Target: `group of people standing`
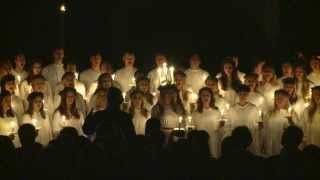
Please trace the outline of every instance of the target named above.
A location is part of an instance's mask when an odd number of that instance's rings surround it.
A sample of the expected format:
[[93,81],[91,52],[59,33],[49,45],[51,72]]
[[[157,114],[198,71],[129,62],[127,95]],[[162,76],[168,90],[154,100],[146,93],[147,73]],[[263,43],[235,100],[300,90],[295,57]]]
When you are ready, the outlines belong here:
[[[166,55],[162,53],[156,53],[154,57],[156,67],[148,73],[135,67],[135,56],[133,52],[125,52],[122,57],[123,67],[114,72],[111,64],[103,60],[102,56],[99,52],[95,52],[90,55],[91,67],[78,74],[77,65],[72,62],[64,64],[64,49],[56,48],[53,52],[53,63],[43,68],[41,61],[32,61],[29,68],[26,72],[26,57],[22,54],[18,54],[14,57],[13,64],[2,63],[0,67],[1,90],[0,99],[0,135],[10,136],[16,147],[19,147],[18,128],[24,124],[32,124],[38,132],[37,141],[45,146],[52,140],[56,138],[64,127],[74,127],[78,133],[92,139],[96,138],[91,123],[96,120],[95,114],[110,109],[113,99],[107,94],[115,88],[122,92],[121,111],[127,112],[135,134],[144,135],[146,124],[150,118],[158,119],[162,130],[168,139],[173,131],[205,130],[209,135],[209,142],[211,155],[218,158],[221,154],[221,143],[224,138],[230,135],[233,129],[240,126],[248,126],[253,138],[253,142],[249,148],[252,153],[268,156],[279,154],[282,147],[281,142],[281,135],[287,127],[294,125],[303,129],[304,133],[303,146],[311,144],[320,146],[320,58],[316,56],[311,57],[308,65],[305,61],[286,61],[281,64],[282,76],[277,78],[275,66],[263,60],[257,62],[251,73],[240,72],[238,68],[239,62],[238,57],[225,57],[222,62],[221,71],[216,75],[201,68],[201,59],[198,54],[194,54],[189,58],[190,67],[185,70],[168,66],[168,60]],[[113,117],[103,117],[107,120]]]

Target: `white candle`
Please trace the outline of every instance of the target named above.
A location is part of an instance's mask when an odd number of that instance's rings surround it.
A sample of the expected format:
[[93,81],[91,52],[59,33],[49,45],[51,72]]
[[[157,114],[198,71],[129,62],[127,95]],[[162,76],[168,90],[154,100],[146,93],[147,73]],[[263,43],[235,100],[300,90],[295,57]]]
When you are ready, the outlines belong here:
[[113,74],[111,75],[113,82],[115,79],[115,74]]
[[21,82],[21,78],[20,75],[17,75],[17,80],[19,84]]
[[66,118],[63,114],[62,116],[62,119],[61,119],[63,126],[66,126],[67,125]]
[[175,69],[172,65],[169,69],[171,78],[171,82],[173,85],[174,81],[174,71]]
[[221,109],[220,112],[221,112],[221,116],[225,115],[224,114],[224,109]]
[[15,133],[15,129],[16,125],[15,122],[11,121],[10,124],[11,130],[11,134],[14,134]]
[[188,119],[188,123],[191,124],[192,122],[192,118],[193,117],[189,116],[186,118]]
[[192,93],[192,98],[195,103],[198,99],[198,94],[196,93]]
[[163,63],[163,72],[162,72],[164,77],[163,78],[164,82],[165,80],[165,84],[166,84],[168,80],[167,77],[168,72],[167,63],[165,63],[167,62]]
[[136,86],[136,80],[134,76],[132,79],[132,84],[131,85],[132,87]]
[[260,105],[264,104],[263,103],[263,98],[261,96],[259,100],[260,100]]
[[78,79],[78,73],[77,72],[73,73],[75,74],[75,79]]
[[181,128],[181,126],[183,118],[182,116],[179,116],[178,121],[179,131]]
[[263,111],[259,110],[259,116],[262,117],[262,112]]
[[231,105],[227,103],[226,105],[226,109],[229,110],[230,106]]

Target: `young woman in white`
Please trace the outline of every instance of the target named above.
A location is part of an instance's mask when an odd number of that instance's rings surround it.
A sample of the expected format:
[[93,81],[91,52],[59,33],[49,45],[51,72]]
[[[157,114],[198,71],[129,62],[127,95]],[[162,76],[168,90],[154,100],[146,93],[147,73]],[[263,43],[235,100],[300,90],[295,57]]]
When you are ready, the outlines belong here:
[[210,136],[209,141],[210,149],[212,156],[218,158],[220,155],[220,144],[222,140],[224,131],[222,129],[224,126],[224,122],[222,122],[221,114],[217,107],[215,106],[215,102],[214,97],[212,91],[208,88],[205,87],[199,90],[199,98],[197,102],[197,107],[196,111],[192,114],[192,119],[194,122],[195,126],[197,130],[202,130],[206,131],[209,135]]
[[239,102],[233,105],[227,113],[226,116],[227,122],[228,134],[232,134],[231,133],[235,128],[240,126],[244,126],[248,127],[252,135],[253,141],[249,148],[252,153],[256,153],[256,154],[260,153],[259,145],[260,143],[260,139],[259,132],[261,129],[261,124],[259,128],[259,124],[262,122],[261,117],[259,113],[259,109],[253,104],[248,101],[248,97],[250,92],[250,87],[246,85],[240,85],[237,89],[237,93],[239,100]]
[[137,135],[144,135],[145,133],[145,129],[147,120],[150,118],[150,114],[146,108],[144,106],[144,100],[142,93],[138,91],[135,91],[130,94],[130,105],[128,111],[132,116],[132,121],[135,128],[135,131]]
[[303,98],[306,101],[310,101],[311,97],[311,89],[313,85],[313,84],[307,77],[307,76],[304,64],[297,64],[296,66],[295,64],[294,75],[295,73],[295,78],[297,82],[297,87],[296,91],[299,98]]
[[22,124],[32,124],[36,129],[38,134],[36,140],[36,141],[44,146],[47,146],[50,141],[52,140],[52,131],[51,124],[48,113],[47,114],[44,110],[43,99],[44,98],[42,93],[40,92],[32,92],[28,97],[28,104],[29,102],[28,108],[26,112],[22,117],[21,125]]
[[17,133],[18,131],[18,121],[11,107],[11,94],[7,92],[2,92],[0,95],[0,135],[9,136],[10,138],[13,142],[16,148],[17,148],[21,145],[20,144],[19,138]]
[[118,82],[120,85],[121,89],[120,89],[123,93],[127,93],[134,85],[135,87],[135,79],[134,75],[137,70],[134,66],[135,62],[135,57],[134,53],[128,51],[123,54],[122,60],[124,64],[124,67],[120,69],[115,72],[115,77],[114,81]]
[[[178,101],[181,101],[182,105],[183,103],[184,108],[188,114],[190,114],[194,111],[195,107],[195,102],[198,100],[194,98],[196,97],[191,96],[194,94],[198,94],[197,92],[192,92],[191,88],[188,88],[186,84],[186,76],[184,72],[180,71],[176,71],[174,74],[175,81],[176,87],[178,91]],[[197,97],[199,95],[195,96]]]
[[[86,91],[86,86],[78,79],[79,77],[77,70],[77,65],[73,62],[69,62],[64,66],[66,66],[65,71],[70,73],[74,73],[75,77],[74,88],[75,86],[76,91],[84,97],[86,97],[87,89]],[[63,84],[61,83],[59,83],[60,87],[62,86],[63,88]],[[61,90],[64,88],[59,89]],[[57,93],[56,91],[55,93]]]
[[31,83],[32,81],[35,77],[39,77],[41,76],[44,81],[44,87],[43,92],[45,97],[49,96],[52,100],[53,96],[52,95],[52,90],[48,81],[41,75],[41,71],[42,67],[41,68],[41,63],[37,61],[34,61],[31,66],[31,68],[28,75],[25,80],[21,82],[20,87],[20,95],[21,99],[26,100],[28,96],[32,91]]
[[302,116],[302,120],[304,133],[304,145],[308,145],[312,144],[315,145],[320,146],[320,86],[317,86],[312,88],[312,97],[311,102],[309,107],[305,109]]
[[232,58],[226,57],[223,62],[222,67],[221,77],[218,78],[219,82],[219,87],[221,95],[227,100],[230,105],[231,105],[235,104],[236,100],[236,94],[235,89],[242,83],[239,78],[235,64]]
[[[71,72],[68,72],[64,74],[62,78],[63,79],[62,81],[64,88],[73,88],[74,90],[75,84],[75,74]],[[78,110],[85,115],[86,115],[87,111],[87,109],[85,101],[81,94],[76,91],[76,105]],[[54,98],[54,108],[56,108],[60,105],[61,99],[61,94],[60,96],[61,91],[60,90],[59,94],[55,95]]]
[[270,111],[263,117],[264,123],[264,127],[266,131],[265,138],[265,143],[266,141],[265,147],[265,151],[267,155],[271,156],[279,154],[282,148],[281,142],[281,138],[284,131],[288,126],[296,124],[299,124],[298,119],[296,115],[292,109],[290,108],[289,95],[286,91],[282,90],[277,90],[275,93],[274,108]]
[[291,78],[294,77],[294,71],[292,63],[288,61],[284,62],[283,62],[281,66],[282,74],[282,78],[281,76],[278,80],[279,85],[280,83],[280,87],[283,87],[283,85],[282,81],[287,78]]
[[172,81],[172,79],[170,71],[168,67],[167,66],[167,56],[161,53],[157,53],[156,52],[155,57],[156,68],[155,68],[149,72],[147,76],[150,80],[151,83],[150,84],[151,92],[154,93],[158,93],[158,87],[164,85],[168,83],[168,81]]
[[151,116],[155,118],[160,119],[161,123],[161,126],[163,130],[167,135],[171,133],[171,131],[175,128],[183,128],[183,123],[180,119],[184,117],[186,113],[184,109],[182,104],[181,104],[177,101],[178,97],[178,93],[176,87],[172,85],[165,85],[167,86],[160,87],[160,97],[158,103],[153,107],[151,112]]
[[79,78],[80,81],[85,84],[87,90],[89,89],[90,85],[96,81],[100,75],[101,73],[100,66],[102,61],[102,57],[100,53],[98,52],[93,52],[90,56],[90,60],[91,66],[90,68],[81,72]]
[[313,57],[312,57],[310,61],[310,66],[312,71],[307,77],[315,86],[319,86],[320,84],[320,58],[319,60],[317,56]]
[[275,73],[275,69],[273,65],[269,64],[264,64],[262,71],[262,81],[260,82],[258,87],[257,90],[259,92],[264,96],[266,104],[266,107],[268,111],[272,109],[273,109],[274,103],[274,92],[279,89],[280,89],[280,86],[277,80],[276,74]]
[[136,82],[137,86],[136,86],[135,90],[140,91],[143,97],[143,103],[145,108],[146,108],[150,113],[152,108],[157,102],[157,96],[152,94],[150,91],[150,80],[146,77],[139,77]]
[[207,88],[209,88],[212,92],[214,96],[215,102],[215,106],[218,107],[218,108],[222,115],[223,115],[229,110],[230,106],[230,105],[220,94],[219,86],[218,84],[218,80],[217,78],[210,75],[211,76],[208,76],[205,83]]
[[12,75],[14,75],[16,79],[17,86],[19,87],[21,83],[22,82],[27,78],[28,74],[25,70],[24,68],[25,68],[26,63],[26,59],[24,54],[17,54],[14,59],[14,69],[12,71]]
[[190,68],[185,71],[186,78],[186,82],[187,86],[191,87],[191,88],[193,92],[198,94],[199,90],[203,87],[205,86],[205,81],[206,79],[209,75],[209,73],[201,68],[200,69],[201,59],[199,55],[200,54],[193,54],[190,58],[189,62],[190,64]]
[[245,75],[245,85],[249,86],[250,88],[250,92],[248,96],[248,101],[256,106],[261,112],[265,112],[267,110],[266,106],[266,102],[265,98],[262,94],[257,91],[258,83],[258,75],[254,73],[249,73]]
[[76,96],[77,92],[72,88],[70,88],[66,87],[61,93],[61,102],[54,114],[52,123],[53,133],[54,137],[57,137],[62,129],[66,127],[72,127],[76,129],[80,135],[83,135],[82,126],[84,122],[84,117],[82,113],[77,109],[76,102]]
[[1,92],[5,92],[6,91],[11,94],[11,106],[18,119],[19,120],[20,120],[22,115],[23,115],[24,111],[24,107],[22,99],[21,99],[17,96],[15,94],[16,87],[15,78],[13,75],[10,74],[5,76],[1,79]]
[[254,71],[255,75],[256,73],[258,77],[258,82],[262,81],[262,70],[264,63],[265,65],[265,60],[259,59],[258,59],[255,64],[254,67],[253,73]]

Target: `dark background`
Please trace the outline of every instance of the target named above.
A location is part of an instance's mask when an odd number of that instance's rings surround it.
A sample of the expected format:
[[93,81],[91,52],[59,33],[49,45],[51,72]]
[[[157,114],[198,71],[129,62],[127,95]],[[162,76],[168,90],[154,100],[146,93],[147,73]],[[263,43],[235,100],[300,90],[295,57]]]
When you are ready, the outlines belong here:
[[249,71],[255,58],[268,58],[278,63],[285,59],[290,59],[294,52],[301,49],[310,52],[316,52],[319,48],[320,36],[319,19],[320,1],[300,0],[214,0],[210,1],[148,0],[66,0],[67,8],[67,13],[63,15],[59,13],[58,8],[61,1],[55,0],[12,0],[1,2],[1,14],[2,20],[0,33],[0,55],[2,60],[11,59],[16,52],[24,52],[29,60],[39,58],[48,63],[53,47],[64,46],[66,50],[66,59],[79,62],[80,69],[85,68],[88,63],[88,52],[96,49],[102,51],[105,59],[111,60],[117,68],[121,65],[120,54],[126,49],[130,49],[137,53],[138,67],[153,65],[153,53],[160,50],[167,53],[173,63],[186,66],[186,57],[192,52],[198,52],[202,55],[205,67],[212,72],[218,70],[221,58],[227,55],[240,55],[240,63],[242,71]]

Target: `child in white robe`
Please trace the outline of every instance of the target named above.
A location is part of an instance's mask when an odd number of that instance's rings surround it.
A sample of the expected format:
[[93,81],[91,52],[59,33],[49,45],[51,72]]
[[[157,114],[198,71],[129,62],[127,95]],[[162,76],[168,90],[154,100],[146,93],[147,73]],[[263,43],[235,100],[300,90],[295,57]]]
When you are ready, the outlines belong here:
[[95,52],[90,55],[90,57],[91,67],[88,69],[81,72],[79,78],[80,81],[85,84],[87,90],[89,89],[91,84],[95,82],[97,80],[101,73],[100,66],[102,61],[102,57],[100,53],[99,52]]
[[316,86],[312,88],[312,97],[311,102],[309,107],[305,109],[301,118],[302,124],[303,122],[304,140],[304,146],[312,144],[318,146],[320,146],[320,86]]
[[[27,78],[28,74],[24,69],[26,64],[26,59],[24,54],[17,54],[16,56],[15,54],[14,65],[15,65],[14,68],[11,73],[15,76],[16,82],[18,87],[20,87],[21,82],[22,82]],[[18,95],[17,93],[16,95]]]
[[145,133],[145,129],[147,120],[150,118],[150,114],[146,108],[144,106],[143,96],[141,92],[137,91],[135,91],[130,94],[130,105],[128,111],[132,116],[132,121],[135,128],[135,131],[137,135],[144,135]]
[[52,125],[53,133],[54,137],[57,137],[62,129],[66,127],[72,127],[76,129],[78,131],[79,135],[83,135],[82,127],[84,123],[84,117],[83,115],[76,106],[76,97],[77,93],[76,93],[75,89],[67,87],[61,93],[61,100],[60,104],[54,113]]
[[135,72],[138,70],[134,67],[135,59],[135,55],[131,52],[128,51],[123,54],[123,58],[122,58],[124,65],[124,67],[120,69],[115,72],[115,77],[114,81],[118,82],[120,85],[121,89],[120,89],[123,93],[127,93],[136,83],[135,80]]
[[7,92],[2,92],[0,95],[0,135],[9,136],[16,148],[18,148],[20,145],[19,137],[17,133],[18,131],[18,121],[11,107],[11,94]]
[[158,89],[159,86],[162,86],[167,84],[173,80],[170,70],[167,66],[167,56],[161,53],[157,53],[155,56],[155,62],[157,67],[150,71],[147,76],[150,80],[150,84],[151,92],[153,93],[157,93],[159,92]]
[[317,57],[312,57],[312,59],[310,61],[310,66],[312,70],[312,71],[307,77],[315,86],[319,86],[320,84],[320,59]]
[[286,91],[282,90],[277,90],[275,93],[274,107],[275,108],[270,111],[263,117],[264,123],[264,127],[266,131],[265,138],[265,143],[266,141],[265,147],[265,151],[268,156],[278,155],[280,152],[282,148],[281,142],[281,138],[284,131],[288,126],[293,125],[299,124],[298,119],[296,114],[290,106],[289,98],[289,94]]
[[246,85],[240,85],[237,89],[237,93],[239,98],[239,102],[233,105],[229,110],[226,115],[227,122],[228,134],[232,134],[231,133],[235,128],[240,126],[244,126],[248,127],[251,133],[253,141],[249,148],[249,150],[253,153],[258,154],[260,153],[260,149],[259,145],[261,140],[261,135],[260,137],[259,132],[260,134],[262,129],[260,124],[262,123],[261,116],[259,113],[259,109],[253,104],[248,101],[248,96],[250,92],[250,87]]
[[296,90],[298,97],[303,99],[308,102],[311,98],[311,88],[313,87],[313,83],[307,78],[307,76],[304,64],[296,64],[295,67],[294,71],[295,77],[297,81],[297,88]]
[[218,158],[220,155],[221,144],[223,136],[223,132],[224,123],[221,118],[221,114],[217,107],[215,107],[215,103],[214,98],[212,91],[208,88],[204,88],[200,89],[197,109],[192,115],[192,119],[194,122],[195,126],[197,130],[202,130],[206,131],[209,135],[209,143],[210,149],[212,156]]
[[[65,69],[66,72],[71,72],[75,74],[75,87],[76,91],[80,94],[85,98],[86,96],[87,90],[85,84],[80,81],[79,80],[79,75],[77,71],[77,65],[73,62],[70,62],[66,63],[66,69],[65,67],[66,71]],[[59,90],[59,93],[62,89],[63,90],[63,88]],[[61,87],[61,85],[63,84],[59,83]],[[56,91],[55,93],[57,93]]]
[[281,66],[282,74],[282,78],[281,76],[278,80],[278,84],[279,83],[281,88],[283,87],[283,83],[282,81],[287,78],[293,78],[294,76],[294,71],[292,63],[288,61],[284,62],[283,62]]
[[182,105],[183,104],[185,111],[186,109],[187,114],[191,114],[194,110],[195,109],[195,105],[196,99],[193,99],[192,96],[192,92],[191,88],[188,88],[186,84],[186,76],[184,72],[180,71],[176,71],[174,74],[175,81],[176,87],[178,91],[178,101],[181,101]]
[[258,83],[258,75],[254,73],[247,73],[245,77],[245,85],[249,86],[250,88],[250,92],[248,96],[248,101],[256,106],[261,112],[265,112],[267,111],[267,107],[265,97],[257,91]]
[[35,128],[37,130],[37,134],[36,141],[44,146],[47,146],[52,139],[52,131],[51,124],[48,113],[47,114],[44,110],[43,100],[43,94],[39,92],[32,92],[28,97],[28,101],[29,103],[28,108],[26,112],[22,117],[21,125],[22,124],[32,124]]
[[200,69],[201,59],[199,55],[200,54],[193,54],[190,59],[189,64],[190,62],[190,68],[185,71],[186,79],[186,85],[190,87],[191,87],[192,91],[193,92],[198,94],[199,90],[203,87],[205,86],[205,81],[209,75],[209,73],[201,68]]

